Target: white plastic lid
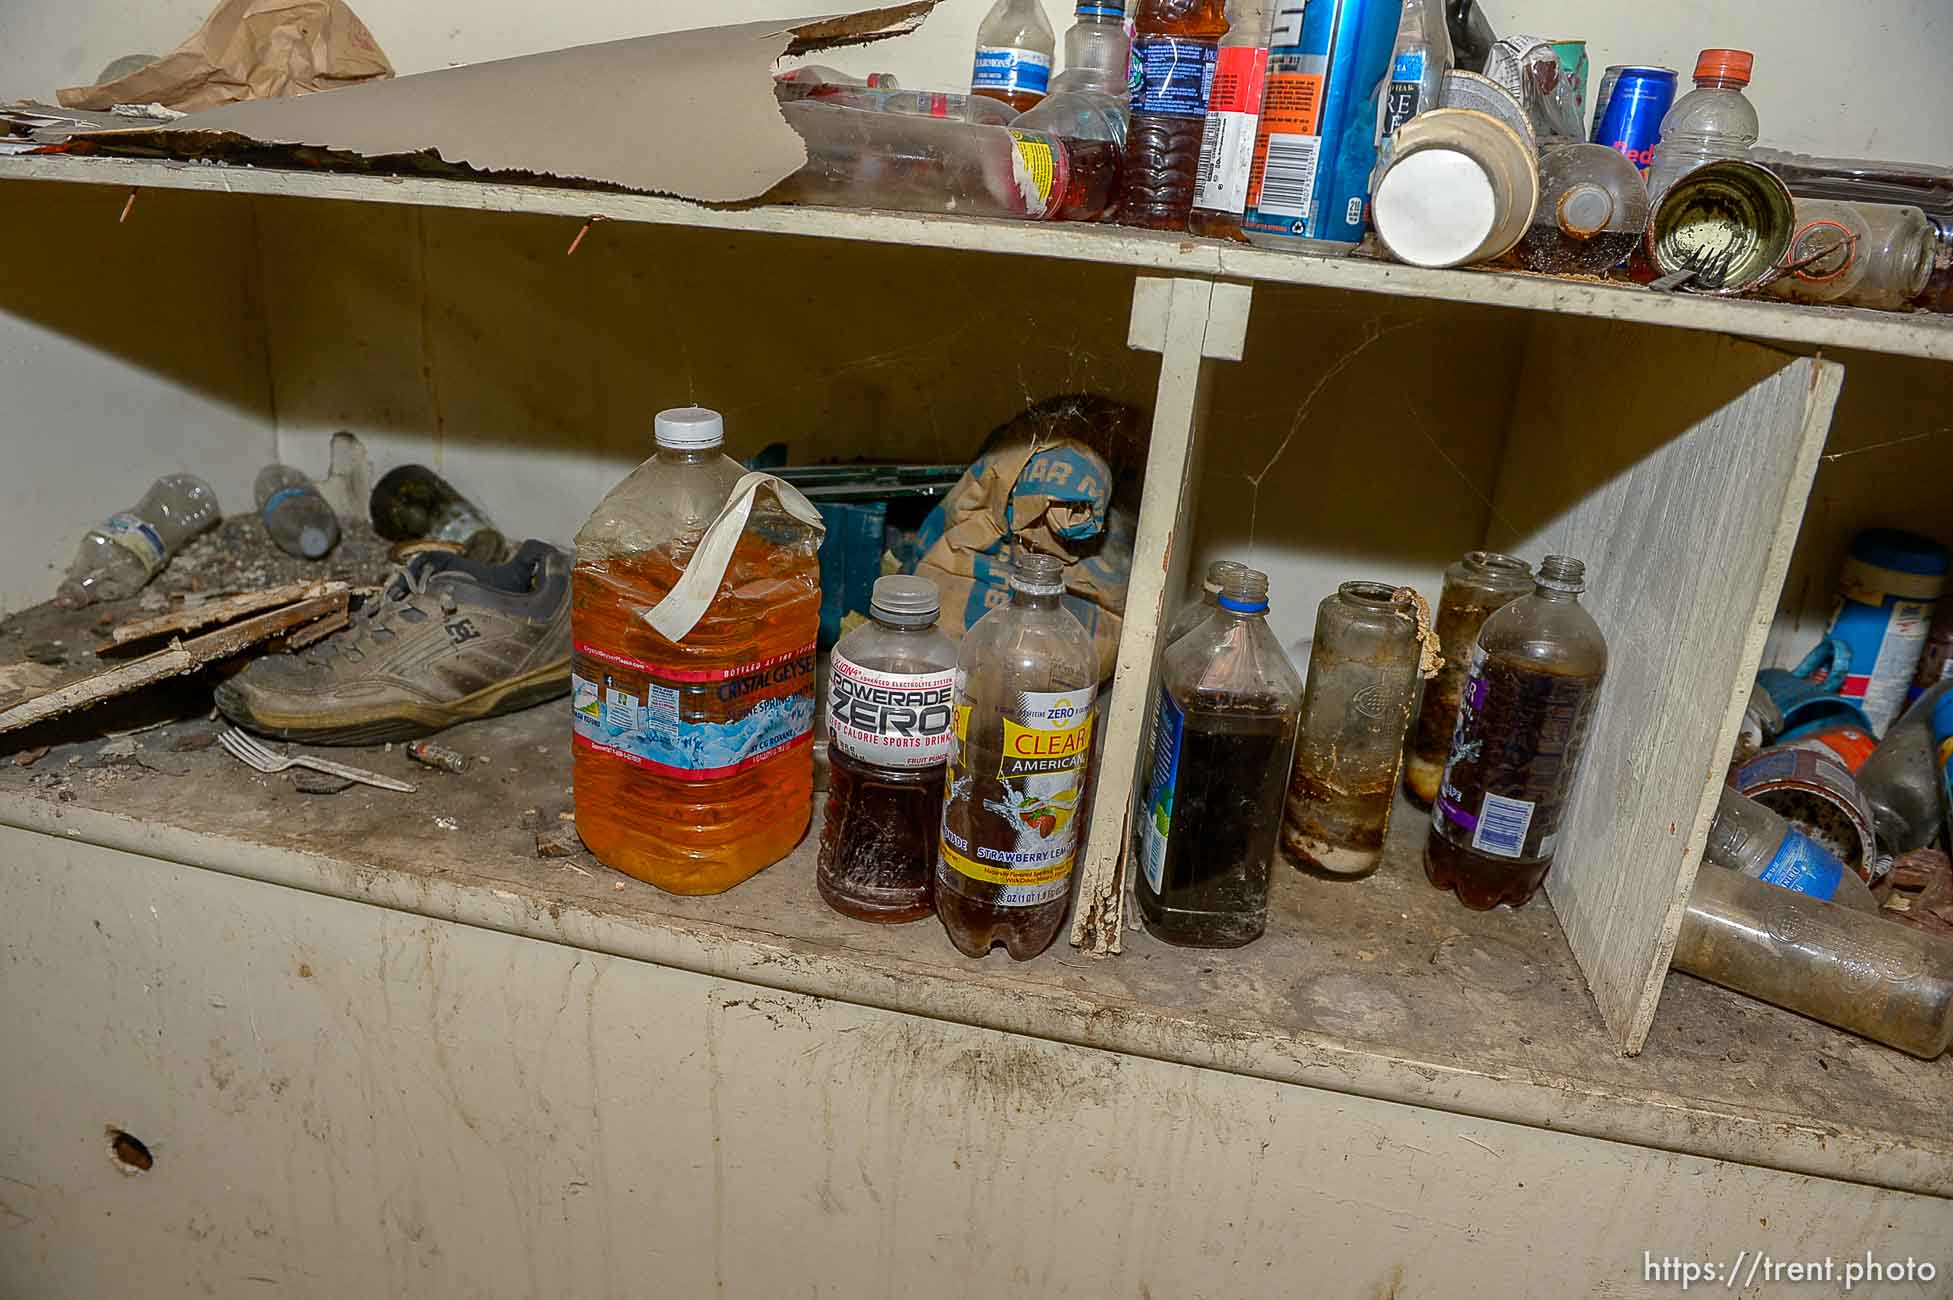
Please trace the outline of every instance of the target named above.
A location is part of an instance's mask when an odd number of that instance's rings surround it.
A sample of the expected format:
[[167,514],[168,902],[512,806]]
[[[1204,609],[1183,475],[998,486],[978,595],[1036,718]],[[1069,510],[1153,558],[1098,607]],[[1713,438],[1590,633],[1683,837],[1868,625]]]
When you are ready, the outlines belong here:
[[1452,149],[1429,148],[1404,156],[1387,170],[1374,196],[1373,217],[1379,237],[1394,256],[1407,263],[1427,267],[1456,266],[1475,256],[1490,236],[1497,214],[1492,184],[1484,169],[1469,155]]
[[656,445],[676,449],[698,449],[719,446],[724,440],[722,416],[718,412],[702,407],[693,406],[663,410],[656,414],[654,424]]

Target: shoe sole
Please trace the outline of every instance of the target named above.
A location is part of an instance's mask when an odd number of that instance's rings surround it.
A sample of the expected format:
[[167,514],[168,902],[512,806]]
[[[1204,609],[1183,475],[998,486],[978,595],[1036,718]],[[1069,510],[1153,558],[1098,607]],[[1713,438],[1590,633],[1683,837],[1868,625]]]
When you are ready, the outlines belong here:
[[567,695],[570,685],[570,659],[566,658],[518,677],[503,681],[448,704],[403,703],[369,710],[348,710],[324,720],[315,715],[280,714],[241,700],[234,720],[251,730],[283,740],[328,745],[366,745],[418,739],[458,724],[512,712]]

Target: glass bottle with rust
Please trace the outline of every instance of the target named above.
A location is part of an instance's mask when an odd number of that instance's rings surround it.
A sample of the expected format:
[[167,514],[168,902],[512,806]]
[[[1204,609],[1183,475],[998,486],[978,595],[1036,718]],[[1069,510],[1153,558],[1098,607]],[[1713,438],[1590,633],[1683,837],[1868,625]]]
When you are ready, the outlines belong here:
[[1498,552],[1472,551],[1447,568],[1435,622],[1443,663],[1436,677],[1426,684],[1406,762],[1404,786],[1407,794],[1421,807],[1428,809],[1436,798],[1456,722],[1460,699],[1469,669],[1472,648],[1486,619],[1499,608],[1532,591],[1534,582],[1530,563]]
[[1415,593],[1382,582],[1348,581],[1320,604],[1282,830],[1283,851],[1301,868],[1339,877],[1356,877],[1372,872],[1382,859],[1419,673],[1421,654]]
[[1449,757],[1434,807],[1425,853],[1425,871],[1433,886],[1455,892],[1460,902],[1475,910],[1524,905],[1537,893],[1552,866],[1563,818],[1576,782],[1607,662],[1607,646],[1601,630],[1578,600],[1585,587],[1583,562],[1566,556],[1548,556],[1540,568],[1534,592],[1508,604],[1486,620],[1473,651]]

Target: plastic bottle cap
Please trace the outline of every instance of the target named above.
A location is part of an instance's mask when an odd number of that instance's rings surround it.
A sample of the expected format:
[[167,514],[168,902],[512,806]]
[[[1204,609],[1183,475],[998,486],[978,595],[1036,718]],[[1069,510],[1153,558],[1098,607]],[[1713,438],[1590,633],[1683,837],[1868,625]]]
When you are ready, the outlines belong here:
[[940,596],[937,586],[927,578],[905,575],[892,575],[878,578],[874,583],[871,596],[871,610],[878,618],[888,614],[889,621],[906,625],[924,622],[935,622],[940,610]]
[[1479,163],[1465,153],[1449,149],[1428,148],[1402,158],[1387,170],[1374,196],[1373,217],[1380,237],[1394,255],[1409,264],[1431,267],[1458,265],[1478,252],[1492,231],[1497,215],[1492,183]]
[[693,406],[660,411],[654,419],[656,445],[677,449],[699,449],[721,445],[724,441],[722,416],[718,412],[705,408]]
[[331,540],[326,529],[318,526],[306,526],[301,529],[299,540],[301,554],[306,558],[315,559],[322,558],[330,548]]
[[1740,86],[1749,84],[1753,69],[1754,55],[1748,51],[1718,48],[1701,50],[1693,75],[1696,81],[1713,80],[1733,81]]
[[1569,187],[1560,197],[1557,207],[1558,224],[1565,233],[1576,238],[1590,238],[1606,228],[1614,213],[1613,198],[1604,187],[1590,183],[1582,182]]

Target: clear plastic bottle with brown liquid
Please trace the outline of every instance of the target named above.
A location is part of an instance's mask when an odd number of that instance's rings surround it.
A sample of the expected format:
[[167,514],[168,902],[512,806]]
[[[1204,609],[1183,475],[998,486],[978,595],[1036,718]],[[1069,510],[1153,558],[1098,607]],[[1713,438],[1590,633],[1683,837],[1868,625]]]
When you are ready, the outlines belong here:
[[1607,646],[1601,630],[1577,599],[1585,587],[1583,562],[1555,554],[1542,563],[1533,593],[1511,602],[1486,620],[1473,651],[1450,753],[1434,807],[1425,852],[1425,871],[1433,886],[1455,892],[1460,902],[1475,910],[1525,905],[1540,888],[1552,865],[1564,813],[1575,785],[1607,662]]
[[1406,762],[1404,789],[1420,807],[1429,808],[1436,798],[1450,747],[1473,647],[1484,623],[1496,610],[1533,590],[1534,582],[1530,563],[1498,552],[1472,551],[1446,569],[1435,625],[1443,661],[1438,673],[1425,687]]
[[829,775],[816,877],[818,891],[831,908],[857,919],[890,924],[918,920],[934,912],[934,872],[947,760],[954,745],[954,681],[958,650],[938,625],[940,598],[934,582],[916,576],[883,576],[873,586],[870,621],[848,632],[833,649],[828,697]]
[[587,847],[606,865],[677,894],[721,893],[786,855],[803,836],[811,819],[815,643],[819,617],[818,530],[786,511],[762,487],[701,618],[675,643],[657,632],[646,620],[700,555],[701,543],[746,472],[722,453],[723,425],[718,413],[692,406],[658,413],[657,452],[605,497],[579,534],[572,583],[573,780],[578,831]]
[[1029,960],[1045,950],[1059,933],[1067,914],[1090,759],[1098,665],[1089,634],[1062,604],[1064,566],[1053,556],[1020,553],[1010,579],[1010,603],[985,615],[962,639],[956,674],[956,742],[950,763],[936,876],[936,910],[953,944],[967,956],[982,957],[1001,942],[1014,960]]
[[1132,12],[1136,31],[1132,47],[1143,79],[1134,89],[1126,147],[1120,175],[1120,205],[1116,220],[1125,225],[1179,231],[1186,230],[1194,199],[1202,142],[1220,39],[1229,30],[1223,0],[1138,0]]

